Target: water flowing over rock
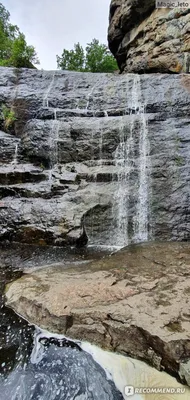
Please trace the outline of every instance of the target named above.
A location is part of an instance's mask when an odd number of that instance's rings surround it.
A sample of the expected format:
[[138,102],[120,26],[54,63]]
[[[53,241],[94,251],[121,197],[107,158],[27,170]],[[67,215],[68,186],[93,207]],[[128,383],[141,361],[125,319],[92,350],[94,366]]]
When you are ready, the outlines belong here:
[[121,247],[129,243],[156,238],[166,240],[188,240],[190,231],[189,210],[189,166],[190,142],[189,138],[190,80],[189,75],[164,75],[154,74],[138,76],[134,74],[122,75],[79,73],[73,73],[62,71],[44,71],[4,68],[0,68],[0,108],[4,104],[13,109],[17,119],[7,134],[4,130],[3,121],[0,121],[0,212],[0,240],[6,240],[40,244],[68,245],[72,244],[85,245],[88,239],[90,244]]
[[0,390],[2,398],[9,400],[18,399],[27,400],[58,400],[62,399],[73,400],[73,399],[80,400],[122,400],[123,396],[116,388],[112,380],[107,377],[105,371],[93,360],[92,356],[85,352],[78,346],[74,343],[59,339],[55,337],[48,338],[45,332],[36,332],[33,349],[30,359],[24,366],[19,362],[17,366],[10,374],[7,379],[0,379]]
[[[137,74],[134,78],[132,89],[127,91],[127,110],[132,119],[129,121],[130,127],[130,134],[126,138],[125,124],[121,118],[120,137],[120,141],[115,153],[115,164],[118,168],[117,178],[118,186],[114,197],[113,212],[116,217],[116,225],[117,229],[114,233],[114,243],[118,246],[123,247],[132,241],[138,242],[148,240],[148,212],[149,202],[150,166],[148,165],[149,147],[147,119],[145,113],[145,107],[141,98],[141,87],[140,78]],[[138,141],[138,149],[135,140],[135,136],[136,120],[138,123],[139,134]],[[130,203],[134,205],[134,211],[132,216],[129,215]],[[132,237],[128,236],[130,232],[134,232]],[[138,158],[134,155],[138,153]]]
[[184,72],[190,72],[190,8],[155,8],[156,4],[156,0],[112,0],[110,8],[110,23],[108,33],[109,47],[116,58],[121,71],[138,73],[155,72],[175,73]]
[[[142,362],[101,350],[97,347],[93,346],[86,342],[73,342],[61,335],[57,335],[37,328],[35,332],[33,348],[31,355],[27,363],[19,363],[6,379],[0,378],[0,392],[4,399],[9,400],[17,399],[28,400],[43,400],[48,398],[48,400],[58,400],[62,399],[66,400],[116,400],[129,399],[125,391],[125,387],[129,386],[128,393],[130,393],[130,389],[142,387],[151,388],[172,388],[173,392],[167,394],[167,399],[172,400],[176,399],[183,394],[183,399],[188,400],[190,392],[190,388],[181,385],[172,377],[163,372],[159,372]],[[140,400],[158,400],[157,394],[152,393],[133,395]],[[173,394],[175,390],[177,394]]]

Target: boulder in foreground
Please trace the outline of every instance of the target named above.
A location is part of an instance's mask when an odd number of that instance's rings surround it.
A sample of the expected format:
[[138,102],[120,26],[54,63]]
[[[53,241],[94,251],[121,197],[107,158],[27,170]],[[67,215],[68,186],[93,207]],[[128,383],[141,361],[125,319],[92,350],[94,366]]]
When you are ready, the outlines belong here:
[[75,339],[85,340],[111,350],[143,360],[160,370],[165,370],[190,385],[190,376],[188,370],[188,362],[190,358],[190,305],[189,301],[190,287],[190,245],[186,243],[173,243],[155,243],[130,246],[113,255],[87,265],[68,268],[47,267],[26,275],[9,285],[6,292],[7,304],[31,322],[51,331],[61,333]]

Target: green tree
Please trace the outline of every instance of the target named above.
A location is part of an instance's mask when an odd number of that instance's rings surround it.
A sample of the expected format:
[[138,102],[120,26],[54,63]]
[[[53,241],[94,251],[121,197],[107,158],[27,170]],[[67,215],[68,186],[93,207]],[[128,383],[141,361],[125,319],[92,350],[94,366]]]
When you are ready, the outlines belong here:
[[69,51],[69,50],[64,49],[61,57],[57,56],[57,64],[58,68],[65,70],[79,71],[98,72],[115,72],[118,68],[117,63],[112,55],[106,45],[100,44],[97,39],[93,39],[91,43],[87,44],[85,51],[79,43],[75,44],[73,49]]
[[91,43],[87,44],[86,51],[86,68],[88,71],[95,72],[113,72],[118,69],[117,63],[116,61],[110,52],[106,45],[102,44],[101,45],[97,39],[93,39]]
[[68,50],[64,49],[61,57],[57,56],[57,62],[58,68],[65,70],[82,71],[84,70],[85,64],[85,54],[82,46],[78,43],[74,45],[74,50]]
[[21,33],[19,29],[16,25],[12,25],[10,22],[10,14],[5,8],[1,2],[0,4],[0,66],[8,66],[19,67],[34,68],[33,63],[36,64],[39,62],[37,58],[36,52],[34,46],[28,46],[26,42],[25,35]]

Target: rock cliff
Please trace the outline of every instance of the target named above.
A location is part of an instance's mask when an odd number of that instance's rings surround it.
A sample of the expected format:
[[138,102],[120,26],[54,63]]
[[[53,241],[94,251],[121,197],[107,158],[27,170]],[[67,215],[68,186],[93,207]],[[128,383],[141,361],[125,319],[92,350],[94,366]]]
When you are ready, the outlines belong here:
[[85,244],[88,236],[89,242],[93,244],[114,245],[123,246],[129,243],[148,239],[189,240],[190,234],[189,204],[190,188],[189,182],[190,148],[189,128],[190,122],[190,78],[188,74],[175,75],[159,74],[139,75],[132,74],[120,75],[73,73],[58,71],[18,70],[9,68],[0,68],[0,109],[4,105],[15,113],[16,120],[11,128],[5,133],[3,117],[1,121],[0,146],[0,239],[41,244]]
[[110,23],[108,33],[108,37],[110,49],[116,58],[121,71],[138,73],[151,72],[165,72],[169,73],[190,72],[190,9],[174,8],[176,9],[163,8],[155,9],[155,0],[112,0],[110,8]]

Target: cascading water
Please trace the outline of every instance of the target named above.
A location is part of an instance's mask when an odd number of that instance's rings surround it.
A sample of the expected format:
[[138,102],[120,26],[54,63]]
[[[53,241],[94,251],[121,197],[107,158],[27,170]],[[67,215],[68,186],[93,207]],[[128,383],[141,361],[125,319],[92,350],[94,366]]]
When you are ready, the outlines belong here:
[[17,164],[18,158],[18,143],[16,143],[15,146],[15,150],[13,159],[12,164],[15,165]]
[[93,100],[93,94],[95,87],[94,85],[88,95],[86,105],[86,109],[85,107],[86,113],[87,113],[89,109],[90,103],[91,96]]
[[[49,181],[50,189],[52,186],[52,171],[54,167],[58,164],[58,150],[59,130],[59,126],[60,126],[59,122],[57,118],[57,108],[54,108],[53,111],[54,115],[54,119],[52,121],[52,127],[50,132],[49,141],[49,156],[50,160],[49,169]],[[52,77],[52,78],[45,94],[43,98],[43,107],[49,107],[49,95],[54,84],[55,80],[55,70]]]
[[141,108],[142,111],[140,115],[141,117],[140,135],[139,142],[139,183],[138,198],[139,200],[137,206],[137,212],[135,216],[134,225],[134,241],[139,242],[147,241],[149,233],[148,232],[148,215],[149,207],[148,203],[149,187],[149,175],[148,177],[149,169],[149,151],[148,130],[147,121],[145,117],[144,106]]
[[[32,352],[27,360],[23,353],[20,358],[20,362],[13,371],[9,373],[7,377],[0,375],[0,392],[2,400],[101,400],[127,400],[130,393],[127,388],[137,388],[141,387],[150,388],[166,387],[171,388],[178,388],[178,393],[183,394],[184,400],[189,399],[189,389],[181,385],[172,377],[151,367],[140,361],[103,350],[86,342],[75,342],[68,339],[63,336],[40,330],[37,327],[34,337],[34,342]],[[148,393],[134,394],[133,400],[157,400],[160,395]],[[173,400],[175,396],[171,391],[171,394],[167,394],[167,399]]]
[[[142,99],[141,92],[141,84],[139,75],[128,74],[127,95],[128,100],[126,109],[127,119],[126,116],[121,117],[119,132],[119,144],[115,153],[115,164],[118,168],[117,177],[118,182],[114,198],[112,211],[115,222],[114,237],[114,242],[110,243],[116,246],[123,247],[132,242],[139,242],[148,240],[148,202],[149,180],[149,165],[148,160],[149,150],[148,129],[145,111],[145,106]],[[132,175],[135,176],[136,186],[130,182]],[[132,88],[130,88],[130,82],[132,78]],[[133,208],[133,212],[129,211]]]
[[55,119],[52,122],[52,128],[50,132],[49,143],[50,160],[49,171],[49,180],[50,188],[52,185],[52,170],[58,163],[58,149],[59,131],[59,120]]
[[54,84],[55,76],[55,70],[54,72],[49,85],[43,99],[43,107],[47,107],[48,109],[49,105],[49,99],[48,101],[49,94]]
[[37,330],[34,339],[34,346],[29,360],[26,364],[21,363],[10,373],[7,379],[0,379],[0,388],[1,398],[7,400],[79,400],[122,400],[123,396],[115,386],[113,380],[99,364],[95,362],[92,356],[85,351],[76,343],[69,341],[60,335],[54,335],[44,331]]

